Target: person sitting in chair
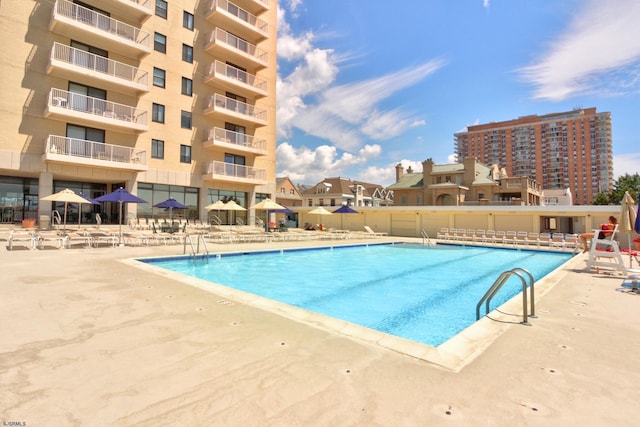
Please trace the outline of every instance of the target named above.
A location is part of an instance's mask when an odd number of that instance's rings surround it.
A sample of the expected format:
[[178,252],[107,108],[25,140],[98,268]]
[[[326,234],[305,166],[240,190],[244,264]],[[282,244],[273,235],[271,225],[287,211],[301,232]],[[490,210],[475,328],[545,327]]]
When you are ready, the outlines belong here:
[[[598,233],[598,239],[603,239],[608,236],[612,234],[617,224],[617,218],[613,216],[609,216],[609,223],[601,224],[600,229],[603,230]],[[592,232],[586,233],[581,234],[581,238],[583,247],[583,253],[586,253],[588,251],[587,240],[594,238],[595,234]]]

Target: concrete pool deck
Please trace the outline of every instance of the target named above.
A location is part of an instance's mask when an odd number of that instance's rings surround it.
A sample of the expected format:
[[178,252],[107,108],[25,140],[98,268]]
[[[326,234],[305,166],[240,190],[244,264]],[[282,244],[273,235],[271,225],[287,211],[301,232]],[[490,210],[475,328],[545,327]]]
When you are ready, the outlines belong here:
[[[155,274],[121,261],[138,257],[182,254],[182,245],[167,246],[98,248],[90,249],[0,250],[2,310],[0,314],[0,421],[42,425],[210,425],[243,426],[512,425],[638,425],[640,372],[640,295],[622,290],[622,277],[583,271],[586,255],[579,255],[562,269],[554,286],[536,294],[536,318],[530,320],[532,327],[509,323],[497,339],[457,372],[368,342],[292,320],[227,297],[199,289],[167,275]],[[325,241],[211,246],[211,252],[330,244]]]

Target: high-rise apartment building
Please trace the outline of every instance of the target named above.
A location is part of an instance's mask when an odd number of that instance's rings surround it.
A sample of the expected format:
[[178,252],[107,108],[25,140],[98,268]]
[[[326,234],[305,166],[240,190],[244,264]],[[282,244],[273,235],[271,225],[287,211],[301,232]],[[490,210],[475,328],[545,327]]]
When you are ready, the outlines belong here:
[[598,192],[609,192],[613,187],[611,114],[607,112],[597,113],[595,107],[539,116],[533,115],[507,121],[469,126],[466,132],[455,133],[455,151],[459,158],[474,157],[484,164],[496,164],[505,166],[509,176],[527,176],[536,181],[545,189],[570,189],[576,204],[589,204]]
[[[127,216],[149,216],[162,213],[152,205],[171,197],[187,205],[186,217],[206,219],[205,206],[216,200],[234,200],[245,208],[275,193],[275,106],[277,0],[3,0],[0,4],[0,22],[3,46],[0,56],[0,73],[3,89],[0,94],[0,221],[7,223],[29,218],[45,218],[61,206],[39,199],[67,187],[94,198],[123,186],[149,203],[127,205]],[[117,222],[118,207],[107,204],[71,208],[69,221],[94,222],[98,212],[104,222]],[[252,222],[252,210],[236,215]]]

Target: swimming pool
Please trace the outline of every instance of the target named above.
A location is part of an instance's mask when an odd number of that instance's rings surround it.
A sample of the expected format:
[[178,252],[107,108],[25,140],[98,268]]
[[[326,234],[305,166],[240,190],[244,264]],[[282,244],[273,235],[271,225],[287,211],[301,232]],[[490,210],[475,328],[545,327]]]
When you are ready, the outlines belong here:
[[[138,260],[175,272],[219,284],[395,336],[432,346],[438,346],[476,321],[475,314],[476,304],[502,272],[517,267],[526,268],[537,281],[570,259],[571,254],[557,252],[444,245],[433,247],[410,244],[378,244],[324,248],[295,249],[245,253],[234,253],[211,256],[207,262],[189,257],[144,259]],[[522,283],[517,277],[511,278],[491,302],[492,310],[522,291]]]

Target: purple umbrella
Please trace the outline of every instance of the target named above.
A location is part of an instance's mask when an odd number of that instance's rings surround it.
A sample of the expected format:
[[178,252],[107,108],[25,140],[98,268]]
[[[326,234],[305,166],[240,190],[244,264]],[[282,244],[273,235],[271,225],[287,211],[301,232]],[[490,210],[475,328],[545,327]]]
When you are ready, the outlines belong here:
[[175,209],[187,209],[187,206],[184,205],[172,198],[170,198],[166,200],[157,204],[153,205],[153,207],[169,209],[169,219],[173,218],[172,217],[172,210]]
[[[349,214],[358,213],[356,210],[347,205],[343,205],[339,208],[332,212],[334,213],[343,214]],[[342,229],[343,227],[343,217],[342,215],[340,216],[341,220],[340,228]]]
[[122,203],[147,203],[146,201],[130,193],[125,189],[121,187],[113,192],[99,197],[94,200],[101,202],[119,202],[119,244],[122,245]]

